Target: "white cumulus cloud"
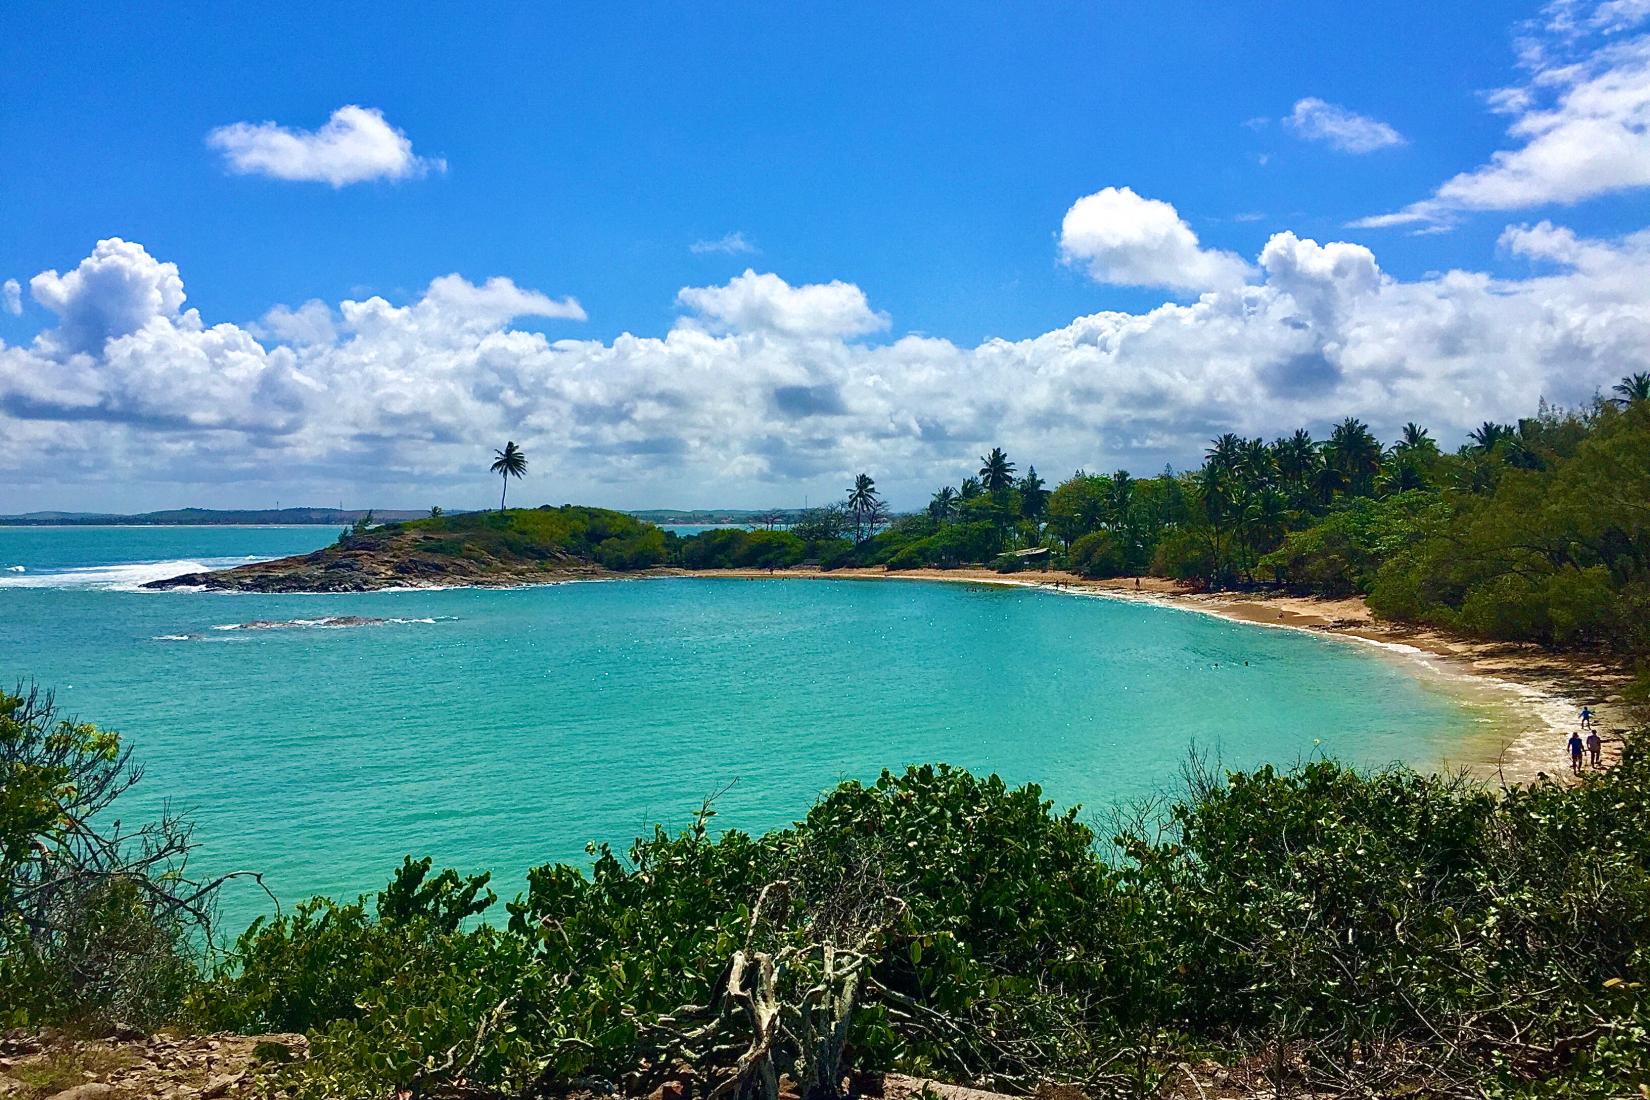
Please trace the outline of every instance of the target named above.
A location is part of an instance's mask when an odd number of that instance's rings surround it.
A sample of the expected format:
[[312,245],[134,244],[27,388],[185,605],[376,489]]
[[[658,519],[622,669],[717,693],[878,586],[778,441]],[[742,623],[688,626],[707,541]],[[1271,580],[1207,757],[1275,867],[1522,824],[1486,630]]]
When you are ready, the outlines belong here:
[[889,327],[889,317],[871,309],[863,291],[855,285],[834,280],[830,283],[793,286],[773,273],[759,274],[750,269],[721,286],[683,288],[678,293],[678,302],[698,315],[687,320],[688,325],[702,324],[712,330],[773,334],[794,337],[846,338],[868,334]]
[[17,279],[6,279],[0,286],[0,307],[6,312],[14,316],[20,316],[22,312],[21,286]]
[[[1445,225],[1464,212],[1519,210],[1551,205],[1568,205],[1605,195],[1650,187],[1650,35],[1615,37],[1642,17],[1606,3],[1580,23],[1560,23],[1563,35],[1526,42],[1525,63],[1531,72],[1523,83],[1498,90],[1488,98],[1492,109],[1509,116],[1510,147],[1492,153],[1487,162],[1449,178],[1431,195],[1399,210],[1359,219],[1354,226]],[[1584,27],[1606,35],[1602,43],[1579,37]]]
[[735,231],[726,234],[719,238],[697,240],[690,245],[690,251],[696,255],[720,253],[729,255],[740,254],[753,254],[759,251],[752,242],[747,239],[742,231]]
[[98,242],[92,253],[67,274],[61,275],[54,269],[37,274],[29,283],[36,302],[59,315],[59,326],[47,336],[52,346],[70,352],[98,352],[108,340],[133,334],[152,319],[177,315],[185,299],[182,280],[175,264],[157,261],[139,244],[114,237]]
[[259,339],[272,339],[277,342],[300,345],[333,343],[338,338],[333,310],[323,301],[312,299],[295,308],[280,303],[272,308],[255,324],[247,327]]
[[1288,128],[1304,139],[1323,142],[1340,151],[1358,154],[1368,153],[1405,143],[1404,137],[1389,124],[1314,97],[1307,97],[1296,102],[1290,115],[1283,120]]
[[1544,221],[1508,229],[1500,247],[1540,267],[1521,279],[1459,269],[1407,282],[1388,275],[1365,246],[1275,233],[1245,277],[1186,304],[1094,313],[1043,333],[970,345],[915,334],[865,341],[890,323],[852,283],[792,284],[773,274],[744,273],[719,286],[683,288],[677,302],[687,313],[663,334],[580,340],[518,327],[516,318],[576,319],[576,303],[497,278],[476,282],[446,275],[403,303],[376,297],[270,311],[256,329],[207,323],[185,306],[181,276],[133,242],[108,240],[66,275],[47,272],[36,284],[59,320],[27,345],[0,347],[0,480],[43,508],[93,496],[111,465],[135,491],[161,496],[336,499],[340,484],[387,503],[482,500],[489,449],[507,438],[555,459],[553,478],[532,490],[550,498],[642,507],[662,502],[756,504],[834,493],[865,469],[903,505],[968,472],[972,457],[997,444],[1054,477],[1077,467],[1147,471],[1197,460],[1206,439],[1225,430],[1263,436],[1359,414],[1389,438],[1406,419],[1422,420],[1447,444],[1483,420],[1526,416],[1540,399],[1579,403],[1631,371],[1650,370],[1650,231],[1601,240]]
[[284,127],[272,121],[258,123],[240,122],[213,129],[206,138],[209,145],[223,153],[227,166],[236,173],[264,175],[283,180],[324,182],[336,187],[377,179],[398,180],[446,169],[445,161],[415,155],[410,138],[390,124],[379,109],[348,105],[338,108],[321,128],[311,131]]
[[1084,267],[1096,281],[1111,284],[1169,288],[1194,292],[1240,286],[1253,269],[1234,253],[1201,247],[1197,236],[1169,202],[1141,197],[1129,187],[1108,187],[1077,200],[1064,216],[1060,237],[1060,251],[1065,262]]

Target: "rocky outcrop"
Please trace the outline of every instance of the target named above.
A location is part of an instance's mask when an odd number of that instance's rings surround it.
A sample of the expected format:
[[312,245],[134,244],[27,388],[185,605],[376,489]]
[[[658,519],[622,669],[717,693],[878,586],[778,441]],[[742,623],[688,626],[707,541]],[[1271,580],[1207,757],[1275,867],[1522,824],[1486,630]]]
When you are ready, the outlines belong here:
[[513,586],[609,574],[599,564],[553,546],[506,554],[465,539],[436,532],[393,528],[349,537],[337,545],[308,554],[215,571],[192,573],[150,582],[143,587],[156,589],[199,588],[213,590],[282,593],[347,593],[406,587]]

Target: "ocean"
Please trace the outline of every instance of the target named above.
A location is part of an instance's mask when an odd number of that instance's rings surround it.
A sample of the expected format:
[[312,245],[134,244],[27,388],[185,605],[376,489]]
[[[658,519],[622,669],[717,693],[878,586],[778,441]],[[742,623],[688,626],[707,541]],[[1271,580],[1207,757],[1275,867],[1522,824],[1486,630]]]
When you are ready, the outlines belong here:
[[[169,804],[197,821],[194,873],[257,869],[286,905],[316,892],[346,897],[379,889],[408,853],[467,871],[491,869],[503,896],[514,894],[528,867],[551,860],[585,861],[588,841],[623,847],[657,823],[685,828],[705,797],[720,790],[715,827],[760,831],[795,821],[828,786],[914,763],[942,761],[1042,785],[1047,797],[1100,815],[1118,803],[1174,791],[1192,750],[1234,767],[1292,763],[1324,753],[1361,764],[1438,765],[1499,716],[1403,658],[1348,642],[1149,605],[1036,590],[949,583],[671,578],[572,583],[511,590],[423,590],[323,596],[141,591],[143,579],[307,551],[335,538],[332,528],[0,528],[0,678],[51,687],[64,711],[124,733],[146,772],[120,809],[128,823]],[[223,897],[224,924],[233,931],[270,906],[256,888],[241,882]]]

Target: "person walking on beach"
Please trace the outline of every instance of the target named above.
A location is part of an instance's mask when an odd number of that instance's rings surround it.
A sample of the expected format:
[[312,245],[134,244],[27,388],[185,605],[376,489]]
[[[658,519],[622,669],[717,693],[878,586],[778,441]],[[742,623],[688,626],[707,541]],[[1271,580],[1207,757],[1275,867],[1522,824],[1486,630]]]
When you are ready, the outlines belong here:
[[1568,743],[1572,774],[1579,776],[1582,772],[1583,764],[1583,742],[1579,733],[1572,733]]
[[1590,765],[1594,768],[1602,767],[1601,755],[1602,747],[1602,741],[1595,727],[1590,731],[1585,743],[1590,760]]
[[1588,729],[1592,728],[1592,713],[1589,706],[1584,705],[1580,710],[1581,724],[1583,729]]

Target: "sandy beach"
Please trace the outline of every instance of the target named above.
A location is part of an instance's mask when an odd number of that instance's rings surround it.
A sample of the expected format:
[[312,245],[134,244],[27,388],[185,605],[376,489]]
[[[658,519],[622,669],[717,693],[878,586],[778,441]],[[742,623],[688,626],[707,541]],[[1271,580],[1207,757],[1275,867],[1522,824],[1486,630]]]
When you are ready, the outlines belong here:
[[1426,673],[1451,681],[1451,687],[1479,703],[1502,709],[1508,717],[1482,739],[1443,763],[1509,782],[1530,781],[1543,774],[1561,782],[1572,779],[1562,746],[1585,703],[1598,712],[1606,762],[1618,756],[1626,719],[1613,703],[1628,678],[1620,667],[1588,654],[1555,653],[1533,645],[1482,641],[1428,628],[1377,620],[1361,596],[1331,599],[1274,592],[1199,592],[1160,578],[1091,579],[1056,570],[1003,574],[984,568],[920,569],[891,572],[879,568],[824,571],[801,568],[774,571],[748,570],[684,571],[684,575],[797,579],[924,580],[1038,588],[1072,594],[1146,602],[1262,626],[1303,630],[1379,647],[1391,655],[1418,663]]

